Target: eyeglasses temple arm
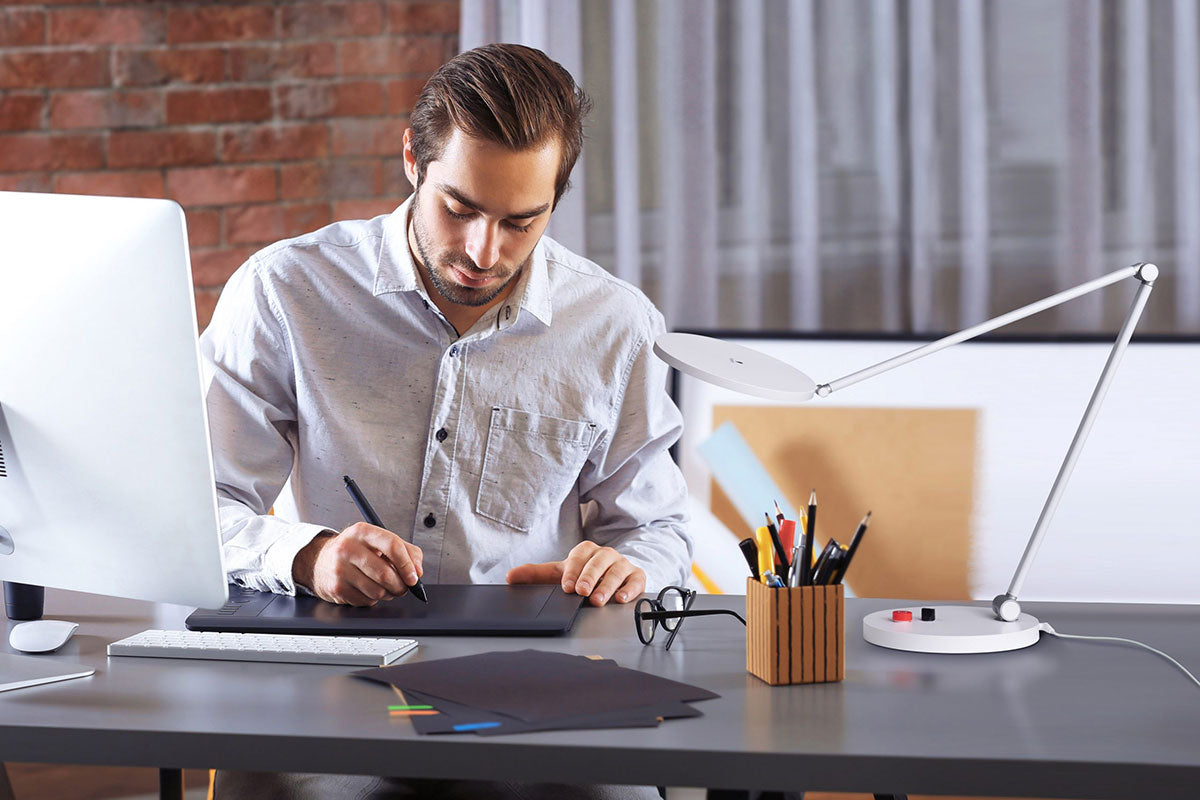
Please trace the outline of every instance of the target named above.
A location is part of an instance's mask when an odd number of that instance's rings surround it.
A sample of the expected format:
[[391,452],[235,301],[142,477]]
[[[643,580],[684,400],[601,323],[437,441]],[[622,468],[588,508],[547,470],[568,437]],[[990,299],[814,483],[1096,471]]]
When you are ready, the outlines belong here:
[[723,609],[716,610],[697,610],[675,611],[659,611],[643,612],[640,614],[641,618],[651,620],[658,620],[682,618],[696,616],[719,615],[725,614],[734,616],[745,625],[746,623],[745,619],[735,611]]

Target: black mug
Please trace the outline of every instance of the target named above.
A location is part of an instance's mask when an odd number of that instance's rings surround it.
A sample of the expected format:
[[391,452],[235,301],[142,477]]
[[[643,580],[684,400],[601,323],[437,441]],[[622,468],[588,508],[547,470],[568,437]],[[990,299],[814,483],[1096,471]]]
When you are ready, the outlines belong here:
[[36,620],[43,617],[45,587],[12,582],[4,582],[5,611],[7,616],[10,620],[19,621]]

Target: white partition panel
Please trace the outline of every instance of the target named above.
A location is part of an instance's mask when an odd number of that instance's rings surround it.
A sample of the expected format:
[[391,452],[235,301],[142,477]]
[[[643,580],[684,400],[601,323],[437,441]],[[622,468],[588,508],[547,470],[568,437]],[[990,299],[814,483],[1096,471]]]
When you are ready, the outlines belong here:
[[[1197,422],[1200,392],[1200,341],[1147,342],[1135,340],[1125,356],[1026,584],[1021,599],[1200,603],[1200,583],[1194,566],[1200,561],[1200,532],[1195,521],[1195,502],[1200,493],[1200,426]],[[971,516],[971,595],[988,600],[1007,587],[1109,351],[1112,342],[988,341],[965,343],[805,405],[815,407],[971,408],[979,411],[975,501]],[[917,346],[922,342],[825,338],[768,339],[727,337],[787,361],[822,384]],[[779,405],[716,388],[680,374],[675,387],[686,425],[679,449],[680,463],[697,504],[709,507],[711,477],[696,448],[711,434],[713,405]]]

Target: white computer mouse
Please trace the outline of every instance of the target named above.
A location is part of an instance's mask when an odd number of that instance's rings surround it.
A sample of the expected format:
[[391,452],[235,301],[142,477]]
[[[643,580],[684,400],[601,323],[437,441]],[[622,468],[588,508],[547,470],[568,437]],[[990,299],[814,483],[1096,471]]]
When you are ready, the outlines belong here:
[[78,627],[77,623],[59,620],[37,620],[20,623],[12,627],[9,634],[9,643],[12,648],[25,653],[44,653],[54,651],[67,642]]

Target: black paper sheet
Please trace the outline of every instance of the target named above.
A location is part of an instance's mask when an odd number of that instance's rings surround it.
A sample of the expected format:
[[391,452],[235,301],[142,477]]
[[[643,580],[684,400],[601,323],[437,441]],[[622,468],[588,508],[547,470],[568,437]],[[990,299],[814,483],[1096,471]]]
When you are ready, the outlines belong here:
[[530,649],[517,651],[494,652],[359,671],[354,675],[395,686],[410,697],[421,697],[440,711],[439,715],[411,717],[419,733],[466,732],[453,726],[480,723],[498,723],[470,729],[482,735],[535,730],[656,726],[658,719],[700,715],[688,702],[719,697],[708,690],[617,665],[614,661],[593,660],[582,656]]
[[[700,716],[702,712],[684,703],[665,703],[661,705],[585,715],[567,716],[530,723],[503,714],[477,709],[406,689],[405,694],[410,703],[431,705],[441,713],[436,715],[409,717],[416,731],[423,735],[464,733],[469,732],[485,736],[537,731],[599,729],[641,727],[656,727],[661,719],[669,719]],[[489,727],[475,727],[484,722]],[[471,726],[465,730],[458,726]]]

